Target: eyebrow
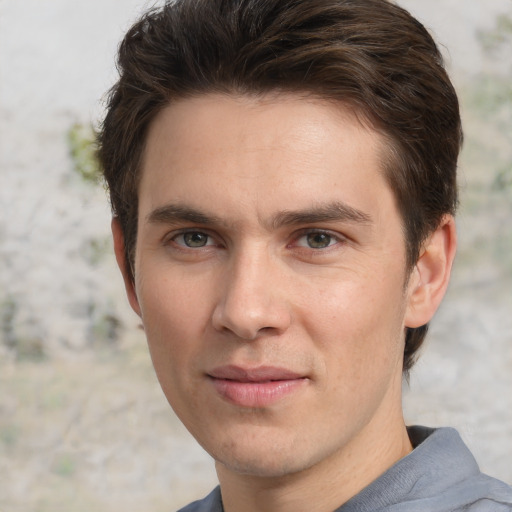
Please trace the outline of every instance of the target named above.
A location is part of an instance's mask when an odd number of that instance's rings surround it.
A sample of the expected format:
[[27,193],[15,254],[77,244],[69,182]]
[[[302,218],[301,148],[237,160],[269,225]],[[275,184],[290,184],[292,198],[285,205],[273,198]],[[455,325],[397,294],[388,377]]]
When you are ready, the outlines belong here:
[[272,227],[276,228],[289,225],[312,224],[322,222],[345,222],[361,224],[372,224],[372,219],[370,215],[364,212],[339,201],[335,201],[327,204],[318,205],[307,209],[295,211],[284,211],[279,213],[273,218]]
[[148,223],[165,224],[170,224],[182,222],[187,222],[206,225],[215,225],[226,223],[218,217],[206,213],[191,207],[185,205],[173,204],[170,204],[157,208],[148,214],[146,218]]
[[[361,224],[372,224],[372,219],[370,215],[339,201],[318,205],[301,210],[285,210],[274,215],[268,225],[273,229],[291,225],[312,224],[323,222],[345,222]],[[146,218],[148,223],[161,224],[172,224],[186,222],[208,226],[223,225],[229,225],[226,221],[219,217],[186,205],[174,204],[169,204],[157,208],[148,214]]]

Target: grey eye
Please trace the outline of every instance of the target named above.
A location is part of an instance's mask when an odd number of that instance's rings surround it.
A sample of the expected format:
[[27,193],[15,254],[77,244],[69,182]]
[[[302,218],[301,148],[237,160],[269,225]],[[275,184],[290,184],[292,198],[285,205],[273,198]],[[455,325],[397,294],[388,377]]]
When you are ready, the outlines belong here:
[[209,237],[207,234],[199,232],[189,232],[181,235],[183,240],[184,245],[188,247],[194,248],[205,247],[208,243]]
[[306,237],[308,246],[314,249],[320,249],[325,248],[331,245],[332,239],[331,235],[324,233],[318,232],[309,233]]

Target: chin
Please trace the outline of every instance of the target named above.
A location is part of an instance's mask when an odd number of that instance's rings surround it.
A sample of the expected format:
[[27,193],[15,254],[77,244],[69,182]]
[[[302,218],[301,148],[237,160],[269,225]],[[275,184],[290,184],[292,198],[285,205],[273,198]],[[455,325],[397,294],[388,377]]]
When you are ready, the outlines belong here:
[[[216,462],[231,472],[263,478],[279,478],[303,471],[314,465],[314,461],[307,460],[304,456],[304,452],[299,449],[288,447],[287,453],[283,453],[283,448],[262,450],[252,446],[253,450],[234,450],[225,456],[221,453],[211,453]],[[302,457],[298,456],[302,451]]]
[[259,478],[281,478],[294,473],[300,472],[303,468],[296,464],[283,463],[282,461],[277,460],[273,460],[257,461],[253,460],[243,461],[245,460],[227,461],[217,461],[217,463],[225,467],[228,471],[243,475],[251,476]]

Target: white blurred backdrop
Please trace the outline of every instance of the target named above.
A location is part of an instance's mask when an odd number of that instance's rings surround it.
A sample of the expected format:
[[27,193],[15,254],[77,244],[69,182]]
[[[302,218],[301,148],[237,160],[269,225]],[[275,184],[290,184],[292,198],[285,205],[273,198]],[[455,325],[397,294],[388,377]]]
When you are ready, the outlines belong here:
[[[110,246],[110,214],[105,192],[76,171],[71,153],[77,125],[85,129],[102,117],[102,98],[116,78],[114,62],[117,43],[135,18],[150,4],[139,0],[0,0],[0,511],[91,510],[169,510],[202,495],[216,482],[212,463],[176,421],[154,379],[138,322],[127,306],[120,276],[115,267]],[[459,218],[460,249],[452,286],[434,322],[420,361],[413,370],[410,386],[404,386],[406,418],[409,423],[456,426],[486,472],[512,483],[512,170],[512,89],[512,42],[499,20],[512,19],[512,1],[402,0],[401,4],[422,20],[442,46],[450,73],[461,96],[466,138],[461,170],[462,205]]]

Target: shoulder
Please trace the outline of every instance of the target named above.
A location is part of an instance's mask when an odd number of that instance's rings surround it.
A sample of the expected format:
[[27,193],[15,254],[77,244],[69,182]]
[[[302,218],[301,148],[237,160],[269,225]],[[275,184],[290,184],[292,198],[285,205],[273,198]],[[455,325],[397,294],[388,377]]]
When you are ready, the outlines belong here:
[[467,505],[460,510],[466,512],[512,512],[512,487],[503,482],[481,473],[478,477],[469,481],[466,486],[465,493],[469,494],[473,494],[473,499],[469,501]]
[[416,482],[416,486],[424,488],[420,492],[425,502],[435,506],[432,510],[459,512],[512,512],[512,487],[506,483],[482,473],[479,468],[474,458],[456,431],[448,428],[444,428],[432,430],[419,428],[415,433],[426,433],[416,451],[423,475]]
[[408,431],[414,450],[398,462],[354,498],[340,508],[339,512],[357,512],[374,510],[389,512],[512,512],[512,487],[481,472],[475,459],[456,431],[449,428],[430,429],[423,427],[409,427]]
[[207,496],[204,499],[193,502],[178,511],[179,512],[223,512],[222,502],[221,498],[220,487],[218,486]]
[[456,509],[462,512],[512,512],[512,503],[502,503],[498,502],[493,499],[483,499],[472,504],[460,509]]

